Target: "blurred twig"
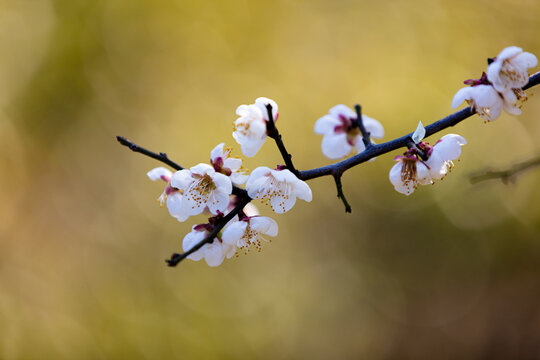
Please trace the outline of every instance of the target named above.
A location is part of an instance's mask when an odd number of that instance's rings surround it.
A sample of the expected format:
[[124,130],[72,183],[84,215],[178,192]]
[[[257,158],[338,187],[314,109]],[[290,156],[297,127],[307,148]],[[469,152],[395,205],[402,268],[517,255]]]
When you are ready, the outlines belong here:
[[471,175],[470,180],[471,184],[475,184],[484,181],[494,179],[499,179],[506,184],[513,181],[517,175],[519,173],[536,166],[540,166],[540,156],[539,156],[523,162],[515,164],[511,167],[505,170],[495,171],[497,170],[485,170]]

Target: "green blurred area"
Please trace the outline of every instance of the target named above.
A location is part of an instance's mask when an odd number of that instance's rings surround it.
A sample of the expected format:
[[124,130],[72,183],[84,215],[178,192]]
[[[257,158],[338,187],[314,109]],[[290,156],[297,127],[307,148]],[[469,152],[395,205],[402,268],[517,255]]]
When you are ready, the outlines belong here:
[[[114,136],[122,135],[153,150],[167,152],[171,158],[188,167],[208,160],[210,150],[221,141],[237,146],[231,136],[236,107],[266,95],[279,103],[279,128],[298,168],[307,169],[330,163],[320,153],[320,136],[313,133],[313,123],[337,103],[362,104],[364,113],[381,121],[386,129],[385,141],[414,130],[419,119],[426,125],[452,112],[450,99],[465,79],[479,77],[489,58],[513,44],[540,55],[539,1],[329,1],[41,0],[1,0],[0,5],[0,169],[0,325],[0,359],[111,359],[115,358],[242,359],[496,359],[539,358],[540,347],[540,169],[527,171],[507,186],[496,180],[470,185],[469,174],[485,168],[503,168],[540,154],[540,99],[531,95],[520,118],[506,115],[490,125],[475,116],[449,131],[464,135],[469,142],[452,174],[432,187],[422,187],[409,198],[395,192],[387,177],[396,152],[350,170],[342,180],[354,213],[345,215],[330,177],[310,181],[314,196],[313,203],[299,202],[288,214],[278,215],[260,204],[261,212],[279,221],[280,234],[260,252],[226,261],[219,269],[188,261],[171,270],[162,261],[180,248],[183,236],[204,216],[179,224],[155,203],[164,185],[150,182],[144,173],[160,164],[117,145]],[[267,142],[256,157],[245,160],[249,169],[283,162],[272,142]]]

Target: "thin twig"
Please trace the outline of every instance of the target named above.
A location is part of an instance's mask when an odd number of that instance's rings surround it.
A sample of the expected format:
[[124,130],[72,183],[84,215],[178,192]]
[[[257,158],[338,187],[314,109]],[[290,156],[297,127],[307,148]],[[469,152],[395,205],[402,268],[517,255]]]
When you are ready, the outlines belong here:
[[516,164],[509,168],[505,170],[498,171],[492,170],[487,170],[480,172],[471,175],[470,180],[471,184],[475,184],[484,181],[494,179],[500,179],[503,183],[507,184],[511,179],[519,173],[536,166],[540,166],[540,156]]
[[367,131],[364,125],[362,116],[361,111],[361,107],[358,103],[357,105],[356,103],[355,108],[357,116],[356,124],[357,124],[362,135],[362,140],[366,149],[372,146],[373,145],[370,139],[370,132]]
[[298,171],[295,168],[292,161],[292,155],[288,153],[282,140],[281,133],[280,135],[275,123],[273,116],[272,109],[272,105],[268,104],[266,106],[268,114],[269,119],[267,122],[267,130],[268,136],[275,140],[275,142],[282,156],[286,166],[288,170],[290,170],[293,174],[298,175]]
[[115,137],[119,143],[127,147],[131,150],[153,158],[166,164],[177,170],[181,170],[184,168],[173,161],[170,160],[166,154],[162,152],[158,154],[141,147],[137,145],[125,138],[120,136]]
[[345,207],[345,212],[347,213],[351,213],[352,211],[350,204],[347,201],[343,192],[341,179],[341,175],[335,175],[333,176],[335,181],[337,192],[337,197],[341,199]]

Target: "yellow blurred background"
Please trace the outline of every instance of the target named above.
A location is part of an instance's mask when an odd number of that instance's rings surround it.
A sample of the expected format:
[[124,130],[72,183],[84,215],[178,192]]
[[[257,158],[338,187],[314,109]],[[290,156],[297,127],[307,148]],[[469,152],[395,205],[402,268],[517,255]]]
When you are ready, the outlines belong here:
[[[330,177],[309,181],[315,198],[310,204],[301,201],[286,215],[278,215],[260,204],[261,212],[279,221],[280,235],[259,252],[227,260],[218,269],[187,260],[174,269],[166,267],[163,259],[180,250],[182,237],[204,216],[180,224],[155,202],[164,184],[151,182],[144,173],[160,164],[118,145],[114,137],[119,134],[155,151],[162,151],[186,167],[208,161],[211,148],[223,141],[238,148],[231,136],[236,107],[263,95],[278,101],[280,114],[278,126],[298,168],[307,169],[330,163],[320,152],[321,137],[313,133],[314,122],[336,104],[362,104],[364,113],[384,123],[387,141],[414,130],[419,119],[426,125],[452,112],[450,101],[465,79],[479,77],[489,58],[511,44],[540,55],[540,3],[536,0],[291,1],[83,0],[0,0],[0,198],[0,358],[5,359],[349,359],[507,359],[540,358],[540,169],[529,170],[507,186],[496,180],[470,185],[469,174],[485,168],[503,168],[540,154],[540,98],[532,95],[519,118],[505,115],[487,126],[476,116],[450,130],[469,140],[453,173],[435,186],[421,188],[408,198],[394,191],[387,177],[397,151],[348,171],[342,181],[354,211],[345,215]],[[245,160],[249,170],[261,165],[273,167],[282,162],[275,146],[268,140],[256,157]]]

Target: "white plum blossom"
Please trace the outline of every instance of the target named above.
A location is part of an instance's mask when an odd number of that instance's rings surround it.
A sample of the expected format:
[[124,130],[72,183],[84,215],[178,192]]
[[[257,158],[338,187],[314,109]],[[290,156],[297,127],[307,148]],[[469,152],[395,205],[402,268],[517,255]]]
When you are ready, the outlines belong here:
[[[219,238],[215,238],[212,243],[205,244],[199,249],[186,258],[190,259],[194,261],[198,261],[204,258],[208,265],[212,267],[219,266],[223,261],[225,256],[223,244]],[[183,251],[185,252],[191,250],[196,245],[202,241],[211,233],[205,223],[200,225],[196,225],[192,227],[192,231],[185,236],[182,243]]]
[[243,249],[246,253],[252,245],[260,251],[261,247],[261,241],[267,241],[263,238],[263,234],[274,237],[278,234],[278,225],[273,219],[261,216],[253,216],[251,217],[246,217],[227,226],[222,234],[223,247],[225,256],[228,258],[232,257],[236,252],[237,248]]
[[408,195],[412,194],[419,185],[425,185],[432,184],[432,182],[429,170],[425,164],[413,154],[409,150],[402,156],[398,156],[394,159],[398,162],[391,168],[389,175],[390,182],[394,185],[395,190],[403,194]]
[[[321,146],[323,154],[330,159],[339,159],[349,154],[353,148],[359,153],[365,150],[365,146],[362,140],[362,135],[357,124],[357,114],[351,109],[345,105],[340,104],[331,108],[328,114],[318,119],[314,127],[315,133],[323,135]],[[373,138],[382,138],[384,135],[384,128],[378,121],[362,114],[362,120],[365,128]]]
[[211,152],[211,163],[215,171],[223,174],[230,177],[233,184],[238,185],[244,184],[248,177],[242,169],[242,160],[238,158],[232,157],[230,155],[232,148],[226,147],[224,143],[221,143],[214,148]]
[[476,85],[478,86],[465,87],[457,91],[452,101],[452,107],[457,108],[462,102],[466,101],[476,112],[476,113],[486,121],[495,121],[500,115],[503,108],[503,99],[491,85]]
[[[425,130],[420,122],[412,137],[415,143],[415,147],[410,147],[403,155],[395,158],[397,162],[391,169],[389,174],[389,178],[396,191],[406,195],[411,195],[419,185],[424,185],[433,184],[433,179],[438,180],[443,178],[454,166],[453,160],[456,160],[461,154],[461,146],[465,145],[466,141],[462,136],[454,134],[449,134],[444,136],[433,146],[421,141],[425,134]],[[420,158],[420,153],[423,153],[425,161]]]
[[256,154],[263,144],[267,136],[267,126],[266,122],[269,121],[268,113],[266,105],[271,105],[272,109],[273,120],[276,121],[278,117],[278,105],[272,100],[267,98],[261,97],[256,99],[255,104],[245,105],[241,105],[237,108],[236,113],[239,117],[234,123],[234,128],[233,137],[240,145],[243,154],[248,157],[252,157]]
[[251,173],[246,185],[246,189],[250,197],[254,199],[261,199],[271,206],[276,213],[284,213],[290,210],[294,206],[297,197],[308,202],[312,201],[312,193],[307,183],[297,178],[292,172],[287,169],[277,169],[273,170],[267,167],[258,167]]
[[163,167],[158,167],[149,171],[147,175],[152,181],[161,180],[167,183],[167,184],[163,192],[158,199],[161,207],[166,200],[167,207],[171,215],[181,221],[185,221],[188,216],[184,216],[177,211],[181,202],[184,190],[182,189],[177,189],[170,185],[171,179],[173,175],[171,171]]
[[174,204],[174,216],[183,221],[190,216],[202,213],[207,208],[213,214],[224,213],[229,203],[229,196],[232,191],[232,183],[228,176],[216,172],[211,165],[201,163],[189,169],[185,169],[178,171],[172,176],[171,183],[172,186],[183,191],[183,197],[178,203]]
[[429,173],[432,179],[441,179],[454,167],[453,160],[456,160],[461,154],[461,147],[467,144],[466,140],[462,136],[455,134],[448,134],[444,136],[428,151],[429,157],[425,164],[428,167]]
[[520,89],[527,84],[529,77],[527,69],[536,66],[538,61],[535,55],[528,52],[524,52],[521,48],[514,46],[504,48],[501,52],[489,65],[487,71],[487,78],[498,92],[502,93],[506,90],[513,89]]

